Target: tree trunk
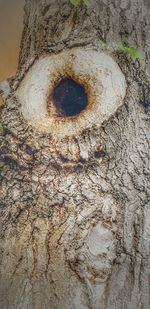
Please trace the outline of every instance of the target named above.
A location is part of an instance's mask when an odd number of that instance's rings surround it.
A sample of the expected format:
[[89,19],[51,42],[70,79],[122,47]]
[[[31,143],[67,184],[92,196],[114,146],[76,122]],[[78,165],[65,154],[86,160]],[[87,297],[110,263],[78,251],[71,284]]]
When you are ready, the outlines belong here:
[[[149,159],[149,142],[148,137],[149,121],[150,91],[148,83],[149,77],[149,14],[150,6],[148,0],[118,0],[112,1],[94,0],[89,8],[82,4],[75,9],[68,0],[26,0],[23,32],[18,69],[15,79],[1,84],[1,90],[6,101],[2,110],[1,155],[1,185],[0,278],[0,309],[59,309],[81,308],[108,309],[150,309],[150,231],[149,176],[150,172]],[[63,104],[64,88],[73,93],[74,89],[81,91],[86,103],[88,95],[87,107],[80,105],[81,111],[66,110]],[[133,42],[145,52],[144,60],[134,60],[128,55],[113,48],[114,42]],[[54,89],[59,90],[55,95]]]

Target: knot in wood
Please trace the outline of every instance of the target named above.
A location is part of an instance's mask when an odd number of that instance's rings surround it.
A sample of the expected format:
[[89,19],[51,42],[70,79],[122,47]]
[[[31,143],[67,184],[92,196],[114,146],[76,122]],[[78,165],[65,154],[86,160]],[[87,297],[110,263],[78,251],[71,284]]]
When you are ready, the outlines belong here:
[[[16,94],[21,104],[21,110],[24,117],[33,128],[34,131],[43,134],[51,134],[54,144],[60,148],[63,140],[77,140],[77,145],[81,144],[82,140],[81,136],[85,135],[85,132],[92,132],[95,128],[99,131],[103,122],[109,119],[123,103],[126,91],[126,82],[124,76],[116,62],[109,56],[100,51],[93,50],[92,48],[87,47],[85,48],[74,48],[63,51],[57,54],[50,54],[42,55],[39,59],[35,61],[33,65],[26,74],[18,88]],[[74,144],[67,143],[67,147],[71,148],[74,157]],[[92,152],[96,151],[95,145],[97,142],[96,140],[89,144],[93,144]],[[86,140],[87,153],[89,151],[88,144]]]

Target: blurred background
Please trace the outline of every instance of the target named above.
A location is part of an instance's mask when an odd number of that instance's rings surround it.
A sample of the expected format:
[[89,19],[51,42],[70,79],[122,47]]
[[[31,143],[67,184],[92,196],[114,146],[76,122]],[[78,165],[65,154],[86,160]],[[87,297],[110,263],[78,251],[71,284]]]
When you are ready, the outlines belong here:
[[21,37],[21,35],[23,27],[23,15],[24,11],[23,9],[25,0],[0,0],[0,80],[2,80],[14,75],[15,75],[16,72],[19,53],[19,49]]

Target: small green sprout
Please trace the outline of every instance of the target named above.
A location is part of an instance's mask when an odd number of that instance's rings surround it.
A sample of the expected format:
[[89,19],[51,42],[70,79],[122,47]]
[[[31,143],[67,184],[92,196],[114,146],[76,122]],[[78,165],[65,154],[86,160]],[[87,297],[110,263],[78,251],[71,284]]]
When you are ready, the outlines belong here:
[[87,7],[90,6],[91,2],[91,0],[83,0],[83,2]]
[[119,42],[115,44],[118,50],[124,53],[125,54],[130,56],[134,61],[137,60],[143,59],[143,55],[142,51],[140,51],[136,45],[132,43],[126,44],[121,43],[123,42]]
[[3,127],[1,123],[0,124],[0,134],[4,133],[3,132]]
[[70,0],[70,1],[76,8],[79,4],[80,6],[81,1],[82,0]]
[[91,0],[70,0],[71,3],[76,7],[80,5],[82,1],[83,1],[83,2],[87,7],[91,4]]

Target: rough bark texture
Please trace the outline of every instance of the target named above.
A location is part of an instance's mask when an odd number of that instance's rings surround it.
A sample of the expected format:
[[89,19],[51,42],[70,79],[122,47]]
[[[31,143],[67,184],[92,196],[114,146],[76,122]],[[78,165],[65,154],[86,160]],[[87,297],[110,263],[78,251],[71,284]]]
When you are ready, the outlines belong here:
[[[150,211],[149,196],[150,190],[149,141],[148,137],[149,125],[149,108],[150,94],[148,82],[149,78],[149,0],[120,1],[94,1],[90,8],[81,6],[75,10],[67,0],[55,1],[46,1],[27,0],[25,8],[24,29],[21,46],[20,59],[17,76],[11,84],[11,89],[4,84],[1,88],[6,99],[6,104],[2,111],[2,119],[3,131],[1,135],[1,188],[0,275],[0,308],[5,309],[55,309],[86,308],[101,309],[150,309]],[[58,142],[53,135],[40,133],[30,126],[20,113],[20,104],[16,99],[14,91],[36,58],[46,51],[51,54],[56,53],[67,48],[89,45],[94,49],[102,50],[102,41],[111,47],[113,42],[126,40],[136,42],[145,52],[145,60],[134,61],[118,52],[109,51],[126,77],[127,91],[123,106],[109,119],[99,127],[84,128],[80,135],[62,139]]]

